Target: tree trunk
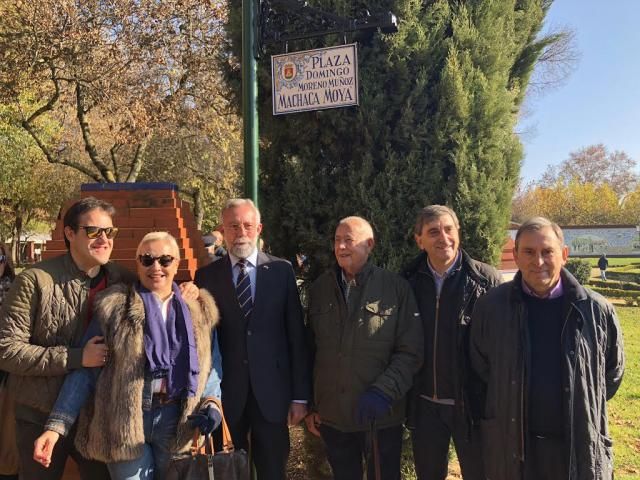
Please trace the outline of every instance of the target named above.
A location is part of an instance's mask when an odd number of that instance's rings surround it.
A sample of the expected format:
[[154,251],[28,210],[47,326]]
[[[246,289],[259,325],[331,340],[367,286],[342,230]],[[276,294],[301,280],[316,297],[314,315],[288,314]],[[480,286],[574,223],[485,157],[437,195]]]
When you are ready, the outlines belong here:
[[13,257],[13,261],[15,266],[21,266],[22,262],[21,255],[20,240],[23,227],[23,221],[19,206],[14,206],[14,212],[15,218],[13,232],[13,237],[11,245],[11,250]]
[[196,188],[193,195],[194,201],[194,213],[196,220],[196,225],[198,230],[202,230],[202,225],[204,218],[204,209],[202,204],[203,202],[202,196],[202,192],[200,188]]

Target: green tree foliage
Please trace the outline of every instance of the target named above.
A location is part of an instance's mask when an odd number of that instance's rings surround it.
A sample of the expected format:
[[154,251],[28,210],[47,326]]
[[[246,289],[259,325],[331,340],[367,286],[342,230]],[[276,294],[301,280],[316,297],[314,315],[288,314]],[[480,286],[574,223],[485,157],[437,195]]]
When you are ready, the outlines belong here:
[[[266,239],[274,251],[292,256],[301,250],[311,257],[311,278],[332,261],[330,242],[338,218],[356,213],[371,220],[377,233],[376,262],[391,269],[398,269],[416,252],[411,231],[417,209],[431,203],[448,204],[458,212],[462,225],[463,244],[474,255],[488,261],[498,260],[509,216],[509,210],[522,156],[522,145],[513,130],[531,72],[541,52],[558,38],[538,35],[550,1],[528,0],[478,1],[373,0],[366,5],[371,12],[393,11],[399,18],[399,33],[387,36],[371,33],[357,33],[360,88],[360,107],[271,117],[270,73],[267,56],[260,66],[261,99],[261,187]],[[315,0],[313,6],[345,16],[358,15],[347,0]],[[328,38],[289,45],[290,51],[339,44],[343,38]],[[239,1],[234,0],[231,11],[231,40],[238,44]]]

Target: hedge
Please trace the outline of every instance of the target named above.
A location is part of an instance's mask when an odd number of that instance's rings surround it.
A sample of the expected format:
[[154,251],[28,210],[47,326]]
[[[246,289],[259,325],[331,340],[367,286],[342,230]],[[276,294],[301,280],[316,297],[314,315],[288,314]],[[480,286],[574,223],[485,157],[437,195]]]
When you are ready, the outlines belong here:
[[593,287],[589,287],[594,291],[606,297],[611,298],[636,298],[640,299],[640,291],[632,291],[620,289],[616,289]]
[[608,288],[625,290],[638,291],[640,292],[640,283],[628,282],[608,280],[606,281],[591,279],[588,284],[589,286],[601,288]]

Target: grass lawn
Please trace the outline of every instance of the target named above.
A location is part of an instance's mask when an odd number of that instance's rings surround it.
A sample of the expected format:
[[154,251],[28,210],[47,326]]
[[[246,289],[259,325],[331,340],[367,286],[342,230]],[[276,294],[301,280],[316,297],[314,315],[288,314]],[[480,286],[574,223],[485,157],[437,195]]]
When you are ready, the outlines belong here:
[[626,367],[623,382],[615,397],[609,403],[609,423],[614,444],[614,455],[615,475],[617,480],[640,480],[640,308],[616,307],[622,327],[624,340],[626,363]]

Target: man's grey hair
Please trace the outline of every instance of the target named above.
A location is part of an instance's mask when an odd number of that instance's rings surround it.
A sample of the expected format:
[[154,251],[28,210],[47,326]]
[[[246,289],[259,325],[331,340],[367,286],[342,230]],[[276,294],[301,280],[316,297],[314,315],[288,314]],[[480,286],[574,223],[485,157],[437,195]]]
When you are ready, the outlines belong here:
[[226,202],[221,212],[221,220],[225,211],[230,209],[248,205],[252,208],[256,215],[256,221],[258,224],[261,223],[261,215],[259,210],[251,199],[245,198],[234,198],[236,199],[231,199]]
[[458,218],[455,212],[450,208],[446,206],[437,204],[433,204],[425,207],[420,210],[417,216],[414,231],[415,235],[421,235],[424,225],[425,225],[444,216],[450,216],[453,220],[455,226],[459,231],[460,227]]
[[349,216],[340,220],[336,227],[336,231],[339,226],[344,224],[348,224],[351,226],[355,225],[357,230],[362,233],[368,238],[374,239],[374,234],[373,229],[370,223],[365,219],[361,217],[357,216]]
[[526,232],[539,231],[547,227],[551,228],[554,233],[560,242],[562,248],[564,245],[564,236],[562,230],[559,225],[544,217],[538,216],[539,217],[534,217],[527,220],[521,224],[517,231],[515,239],[515,248],[517,251],[520,236]]
[[140,255],[144,246],[149,243],[156,241],[164,242],[168,244],[171,248],[173,257],[180,261],[180,250],[177,242],[174,236],[167,232],[161,231],[152,231],[154,232],[147,233],[141,240],[137,248],[136,254],[136,258]]

